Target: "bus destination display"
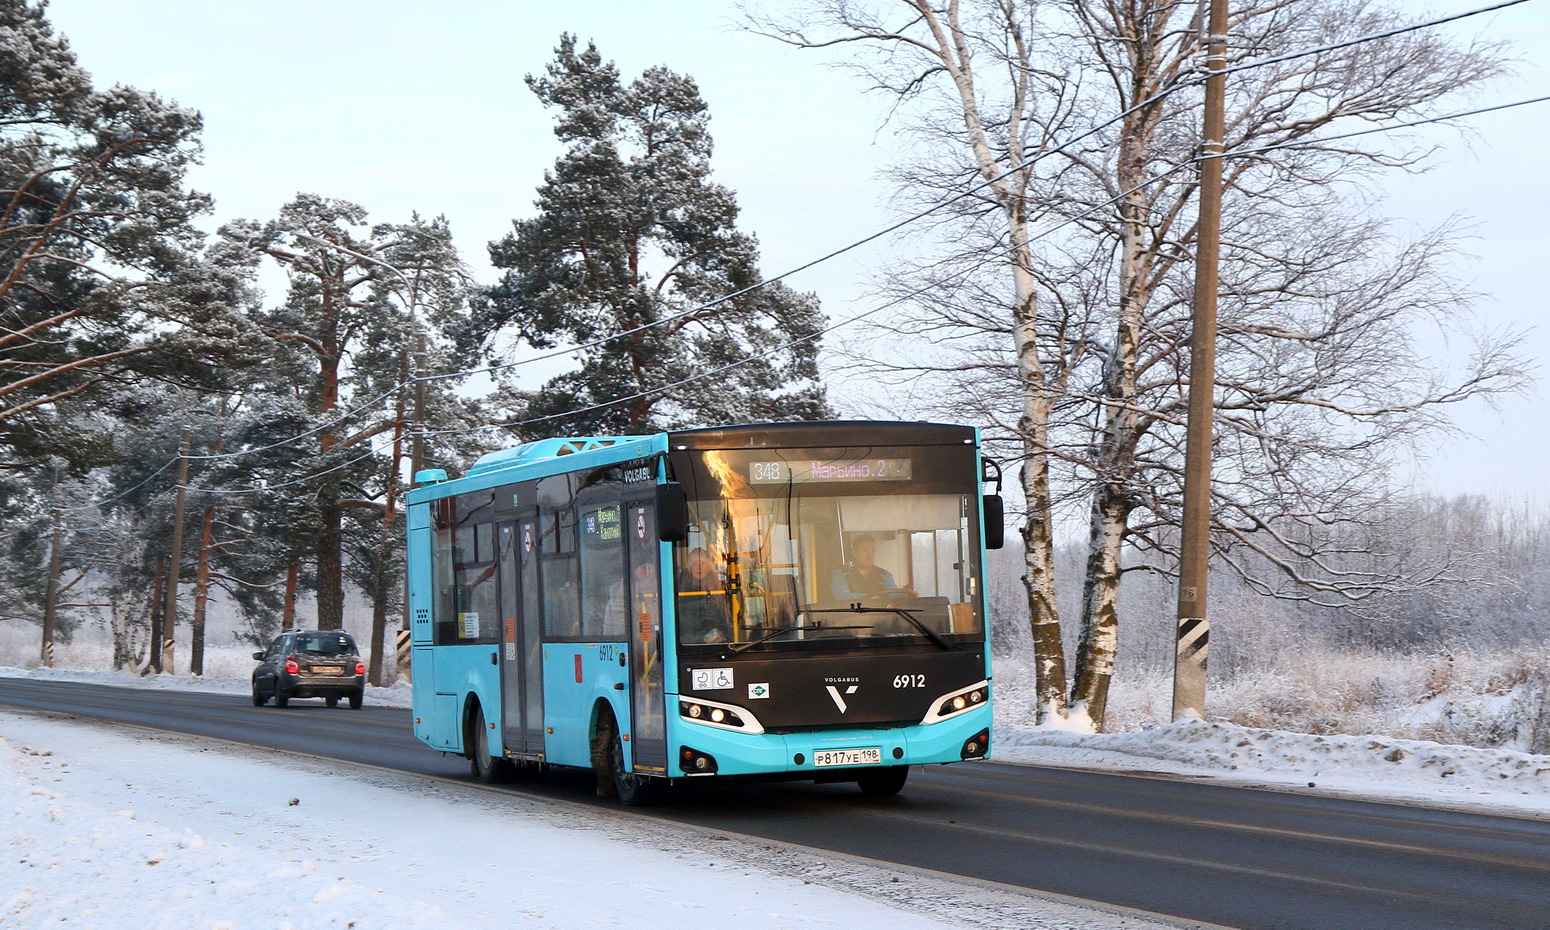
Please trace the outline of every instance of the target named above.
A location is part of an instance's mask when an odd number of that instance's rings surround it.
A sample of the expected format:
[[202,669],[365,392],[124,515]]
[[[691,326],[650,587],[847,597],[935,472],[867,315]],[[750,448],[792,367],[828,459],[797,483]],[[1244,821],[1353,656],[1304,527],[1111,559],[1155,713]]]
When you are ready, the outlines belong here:
[[868,459],[777,461],[755,461],[749,463],[749,479],[751,484],[819,483],[879,481],[909,481],[912,477],[912,460],[907,458],[872,458]]

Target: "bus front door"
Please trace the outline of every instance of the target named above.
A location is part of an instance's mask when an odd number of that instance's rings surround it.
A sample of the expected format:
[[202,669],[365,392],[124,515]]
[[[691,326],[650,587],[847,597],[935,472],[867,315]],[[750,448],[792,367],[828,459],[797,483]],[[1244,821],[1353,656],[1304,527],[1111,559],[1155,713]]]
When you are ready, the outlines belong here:
[[654,500],[626,502],[628,564],[631,612],[629,627],[631,678],[632,732],[630,741],[634,768],[638,771],[666,773],[666,749],[663,687],[661,585],[658,577],[660,554]]
[[544,752],[539,598],[537,585],[538,531],[534,517],[526,516],[515,522],[500,524],[499,568],[502,623],[500,661],[503,713],[503,741],[507,750],[530,755],[540,755]]

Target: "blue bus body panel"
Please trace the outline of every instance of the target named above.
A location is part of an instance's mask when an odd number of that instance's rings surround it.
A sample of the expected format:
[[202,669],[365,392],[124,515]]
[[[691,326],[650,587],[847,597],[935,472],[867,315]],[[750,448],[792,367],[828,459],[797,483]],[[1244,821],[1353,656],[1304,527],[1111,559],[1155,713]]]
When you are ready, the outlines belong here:
[[[461,753],[464,749],[464,724],[473,702],[477,700],[488,724],[494,724],[490,737],[492,748],[499,745],[502,725],[498,668],[490,662],[496,646],[417,647],[412,650],[414,707],[417,718],[416,735],[433,748]],[[422,699],[422,695],[429,697],[429,706]]]
[[[667,451],[667,435],[660,434],[646,437],[629,437],[615,444],[573,453],[559,458],[538,458],[531,454],[515,455],[529,446],[491,453],[480,460],[465,477],[412,489],[405,496],[410,506],[454,495],[489,489],[552,475],[592,469],[651,456]],[[552,440],[529,445],[544,445],[566,441]],[[426,525],[430,522],[427,510]]]
[[545,708],[545,761],[551,764],[586,767],[591,765],[590,741],[599,701],[611,706],[623,733],[628,734],[630,716],[627,702],[628,668],[619,661],[626,652],[626,645],[621,643],[580,643],[552,642],[544,645],[543,680]]

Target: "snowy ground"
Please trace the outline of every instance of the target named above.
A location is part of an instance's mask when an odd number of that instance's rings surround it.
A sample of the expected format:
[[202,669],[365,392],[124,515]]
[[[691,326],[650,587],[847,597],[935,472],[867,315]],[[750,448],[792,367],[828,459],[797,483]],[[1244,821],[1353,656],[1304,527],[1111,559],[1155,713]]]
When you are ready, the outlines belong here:
[[[799,927],[951,927],[1143,928],[1164,925],[855,860],[632,818],[627,815],[348,765],[253,751],[215,742],[0,711],[0,809],[14,812],[0,832],[0,927],[138,928],[156,923],[194,929],[491,926],[519,915],[524,926]],[[1336,794],[1550,819],[1550,756],[1377,737],[1300,734],[1197,721],[1127,733],[1095,735],[1026,728],[1001,720],[994,752],[999,761],[1210,779],[1219,783]],[[246,694],[244,678],[132,677],[73,671],[0,669],[2,675]],[[408,688],[369,690],[368,703],[408,706]]]
[[0,829],[0,927],[135,930],[154,925],[194,930],[497,927],[568,928],[646,926],[671,928],[891,928],[997,927],[1060,930],[1151,930],[1175,925],[874,863],[639,818],[633,815],[376,769],[248,749],[218,742],[0,710],[0,810],[9,813]]

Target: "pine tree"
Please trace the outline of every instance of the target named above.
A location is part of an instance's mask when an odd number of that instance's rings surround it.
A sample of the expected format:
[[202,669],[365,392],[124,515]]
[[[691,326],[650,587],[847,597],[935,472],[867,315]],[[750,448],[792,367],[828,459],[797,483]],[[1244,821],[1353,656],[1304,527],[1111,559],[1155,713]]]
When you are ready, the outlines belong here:
[[[535,218],[515,220],[513,233],[490,245],[492,262],[507,273],[481,300],[460,335],[465,349],[479,347],[498,359],[501,334],[512,333],[536,348],[582,344],[622,334],[579,352],[579,366],[534,390],[515,390],[510,397],[524,436],[651,431],[664,426],[819,418],[828,413],[816,366],[818,336],[824,324],[816,299],[774,282],[761,287],[756,238],[735,228],[738,209],[733,192],[711,181],[709,113],[693,79],[661,67],[649,68],[627,86],[592,44],[578,52],[575,36],[565,34],[543,76],[528,75],[527,85],[546,106],[559,110],[555,134],[569,146],[539,187]],[[716,371],[701,382],[674,387],[675,382]]]
[[209,322],[202,307],[164,299],[164,288],[190,265],[199,238],[189,219],[208,208],[208,198],[183,188],[185,168],[198,156],[199,114],[130,87],[95,90],[63,37],[54,35],[41,4],[0,0],[0,461],[16,467],[56,453],[78,463],[78,431],[60,428],[60,405],[92,395],[126,377],[155,373],[167,353],[179,354],[189,335]]

